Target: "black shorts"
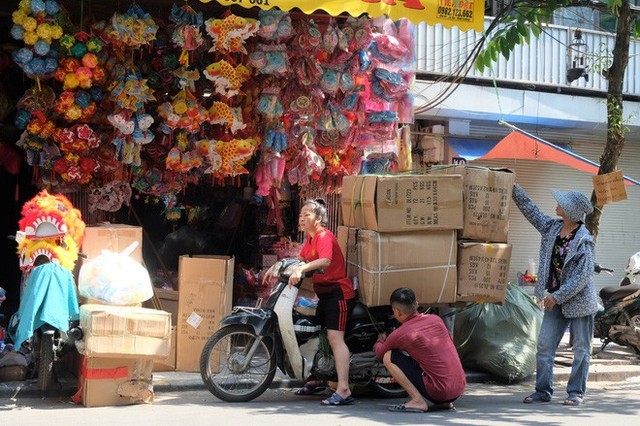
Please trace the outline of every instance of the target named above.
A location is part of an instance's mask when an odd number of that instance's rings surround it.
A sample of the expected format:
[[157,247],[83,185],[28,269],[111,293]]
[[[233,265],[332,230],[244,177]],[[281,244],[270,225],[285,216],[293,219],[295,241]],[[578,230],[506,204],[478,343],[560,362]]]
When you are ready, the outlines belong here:
[[435,404],[439,404],[453,402],[455,400],[444,401],[440,401],[430,396],[426,390],[423,379],[424,373],[418,362],[401,351],[395,349],[391,351],[391,362],[399,367],[424,398]]
[[330,330],[346,331],[347,320],[355,304],[355,299],[351,299],[345,300],[341,291],[340,291],[330,293],[318,294],[318,302],[316,310],[316,316],[320,324]]

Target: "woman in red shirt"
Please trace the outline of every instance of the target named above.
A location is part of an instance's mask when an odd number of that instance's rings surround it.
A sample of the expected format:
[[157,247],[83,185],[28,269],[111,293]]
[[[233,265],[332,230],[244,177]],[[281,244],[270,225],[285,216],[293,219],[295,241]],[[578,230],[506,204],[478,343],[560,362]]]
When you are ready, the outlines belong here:
[[[336,391],[328,398],[322,401],[321,405],[345,405],[353,402],[348,381],[350,353],[344,339],[348,317],[355,303],[355,293],[351,281],[346,275],[346,264],[336,237],[325,227],[327,223],[327,212],[323,199],[304,201],[299,216],[299,229],[307,233],[299,258],[306,263],[299,266],[289,277],[289,286],[297,285],[305,273],[317,270],[323,271],[312,276],[315,291],[319,299],[316,314],[321,324],[327,328],[327,335],[334,357],[338,379]],[[320,381],[310,380],[295,394],[302,395],[310,395],[324,390],[325,386]],[[272,272],[270,269],[265,275],[265,280],[271,276]]]

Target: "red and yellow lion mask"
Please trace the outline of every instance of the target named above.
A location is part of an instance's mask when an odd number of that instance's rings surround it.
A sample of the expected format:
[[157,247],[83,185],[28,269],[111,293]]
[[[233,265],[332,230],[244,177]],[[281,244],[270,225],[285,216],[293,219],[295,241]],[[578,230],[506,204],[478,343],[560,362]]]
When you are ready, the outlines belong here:
[[21,269],[30,269],[46,260],[50,262],[58,263],[69,270],[73,270],[76,262],[84,233],[85,226],[80,213],[65,196],[60,194],[51,195],[44,189],[24,205],[21,213],[23,218],[18,222],[19,230],[16,236]]

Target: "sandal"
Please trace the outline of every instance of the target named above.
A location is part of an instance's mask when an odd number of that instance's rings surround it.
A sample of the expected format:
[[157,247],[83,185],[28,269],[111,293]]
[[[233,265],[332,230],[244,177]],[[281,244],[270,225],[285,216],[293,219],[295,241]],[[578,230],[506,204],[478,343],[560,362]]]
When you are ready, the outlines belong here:
[[537,391],[526,397],[523,401],[523,403],[529,404],[536,403],[545,403],[550,402],[551,398],[552,397],[548,394],[544,392],[537,392]]
[[404,403],[402,404],[393,405],[389,407],[388,406],[388,410],[393,412],[414,413],[425,413],[429,410],[418,409],[420,408],[407,407]]
[[431,411],[440,410],[445,411],[449,410],[450,411],[457,411],[453,403],[438,403],[440,404],[436,404],[431,407],[430,408]]
[[335,391],[330,397],[325,400],[321,401],[320,405],[329,406],[335,406],[348,405],[354,402],[355,400],[351,395],[345,398],[341,396]]
[[581,405],[584,401],[583,397],[577,394],[571,394],[564,400],[563,405],[568,406],[577,406]]
[[294,394],[300,396],[305,396],[312,395],[325,391],[327,388],[327,386],[323,384],[315,385],[311,384],[308,382],[304,384],[302,388],[298,389]]

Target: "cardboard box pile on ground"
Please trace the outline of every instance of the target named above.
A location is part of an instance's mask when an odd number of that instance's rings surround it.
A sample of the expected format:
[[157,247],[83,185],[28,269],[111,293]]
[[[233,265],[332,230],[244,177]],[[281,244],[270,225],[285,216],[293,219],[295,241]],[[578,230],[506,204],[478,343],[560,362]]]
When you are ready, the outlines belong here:
[[515,180],[515,174],[507,169],[495,169],[483,167],[467,166],[444,166],[431,169],[434,174],[463,175],[463,211],[464,225],[459,234],[459,238],[487,242],[508,242],[509,219],[512,190]]
[[73,397],[74,401],[88,407],[127,405],[139,403],[152,403],[154,398],[152,380],[152,373],[153,361],[148,359],[104,358],[83,356],[80,363],[79,386],[77,393]]
[[231,312],[233,287],[234,258],[227,256],[181,256],[179,260],[179,289],[177,333],[176,366],[176,371],[199,371],[200,356],[204,345],[210,336],[219,329],[221,319]]
[[80,306],[80,326],[83,331],[83,344],[79,351],[83,355],[90,357],[166,359],[170,353],[171,316],[168,312],[153,309],[90,304]]
[[154,360],[153,371],[174,371],[176,366],[176,339],[177,335],[175,326],[171,326],[170,343],[170,350],[168,358],[162,358]]
[[351,227],[373,230],[380,232],[391,232],[415,230],[426,230],[461,229],[463,225],[462,216],[462,177],[457,175],[437,174],[424,174],[420,175],[370,175],[344,176],[341,198],[341,205],[343,225]]
[[361,301],[370,306],[387,305],[392,291],[399,287],[408,287],[415,290],[418,304],[452,303],[456,302],[456,273],[457,243],[455,230],[380,233],[375,231],[351,228],[339,230],[338,234],[342,238],[351,234],[346,243],[341,243],[346,247],[349,277],[357,276]]
[[82,245],[81,252],[87,256],[87,260],[91,260],[101,254],[103,249],[118,253],[129,247],[135,240],[139,243],[130,256],[141,264],[143,261],[142,253],[143,237],[143,231],[142,227],[122,224],[103,224],[99,225],[86,227]]
[[460,241],[458,249],[458,273],[457,300],[471,302],[487,302],[504,303],[506,296],[512,246],[506,243],[486,243],[467,241]]
[[458,301],[503,303],[506,297],[511,250],[511,246],[507,244],[508,238],[511,198],[512,190],[516,175],[509,170],[466,165],[468,166],[436,166],[431,169],[431,173],[459,175],[463,175],[464,201],[463,215],[464,219],[464,227],[458,234],[459,239],[458,262]]
[[154,287],[154,292],[158,299],[160,303],[161,308],[165,311],[170,313],[172,318],[172,324],[177,324],[178,308],[178,299],[179,295],[178,291],[174,290],[164,289],[165,288]]

